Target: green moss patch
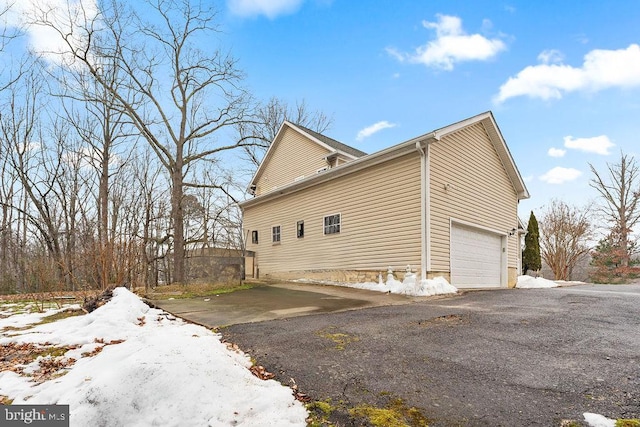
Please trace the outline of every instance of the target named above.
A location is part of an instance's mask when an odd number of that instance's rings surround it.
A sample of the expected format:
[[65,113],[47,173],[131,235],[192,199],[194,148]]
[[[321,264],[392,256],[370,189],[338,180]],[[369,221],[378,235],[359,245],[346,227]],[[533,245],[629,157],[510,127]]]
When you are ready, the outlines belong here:
[[359,405],[349,410],[350,415],[355,418],[364,419],[370,424],[376,427],[428,427],[428,420],[416,407],[408,407],[402,399],[394,399],[384,408],[380,408],[369,405]]
[[336,350],[344,350],[348,344],[359,341],[359,338],[342,332],[337,332],[337,327],[330,327],[323,330],[316,331],[317,336],[334,341]]
[[324,427],[333,426],[333,424],[329,421],[329,417],[336,408],[332,404],[330,399],[323,401],[315,401],[305,404],[306,409],[309,413],[309,417],[307,419],[307,427]]
[[55,322],[67,318],[87,314],[83,310],[77,309],[68,309],[43,318],[38,324],[45,324]]
[[617,421],[616,419],[615,427],[640,427],[640,419],[618,419]]

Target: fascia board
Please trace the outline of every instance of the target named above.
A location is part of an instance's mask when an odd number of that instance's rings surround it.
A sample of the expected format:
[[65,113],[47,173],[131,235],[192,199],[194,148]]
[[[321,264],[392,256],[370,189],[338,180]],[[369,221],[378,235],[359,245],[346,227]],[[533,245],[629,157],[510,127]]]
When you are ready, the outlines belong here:
[[495,138],[492,138],[492,141],[496,147],[505,168],[512,181],[513,185],[517,192],[519,200],[528,199],[530,195],[514,160],[492,113],[488,111],[488,116],[482,122],[486,130],[488,121],[490,123],[494,132],[488,132],[489,135],[495,134]]
[[281,125],[274,139],[269,146],[266,153],[252,178],[249,183],[249,185],[246,190],[247,193],[251,193],[251,188],[255,183],[257,181],[269,159],[272,153],[273,148],[278,140],[285,126],[290,126],[291,124],[285,120]]
[[519,200],[526,199],[530,197],[529,193],[507,145],[491,111],[488,111],[434,131],[435,135],[438,140],[447,135],[474,124],[481,123],[484,127],[499,155],[504,168],[508,175],[517,193]]
[[416,142],[421,142],[429,139],[434,140],[434,133],[429,133],[394,146],[369,155],[361,157],[332,169],[287,185],[263,195],[255,197],[239,203],[240,207],[244,208],[252,206],[295,192],[365,169],[393,159],[412,152],[417,152],[416,147]]
[[318,139],[314,136],[306,132],[298,127],[293,123],[289,123],[290,127],[294,128],[299,132],[303,134],[314,142],[326,149],[332,152],[336,152],[353,160],[359,158],[343,151],[330,146]]

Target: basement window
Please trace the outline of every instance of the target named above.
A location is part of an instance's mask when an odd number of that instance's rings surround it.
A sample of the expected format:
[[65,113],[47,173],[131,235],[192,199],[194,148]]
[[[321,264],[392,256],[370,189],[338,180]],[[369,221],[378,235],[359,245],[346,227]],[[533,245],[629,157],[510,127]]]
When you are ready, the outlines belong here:
[[340,233],[341,223],[341,214],[332,214],[334,215],[324,216],[324,234],[326,235],[331,234],[335,234]]
[[281,227],[279,226],[273,226],[272,229],[272,242],[275,243],[280,243],[281,239]]
[[251,234],[252,236],[252,244],[258,244],[258,230],[253,230]]
[[298,221],[296,227],[297,231],[296,232],[297,238],[303,238],[304,236],[304,221]]

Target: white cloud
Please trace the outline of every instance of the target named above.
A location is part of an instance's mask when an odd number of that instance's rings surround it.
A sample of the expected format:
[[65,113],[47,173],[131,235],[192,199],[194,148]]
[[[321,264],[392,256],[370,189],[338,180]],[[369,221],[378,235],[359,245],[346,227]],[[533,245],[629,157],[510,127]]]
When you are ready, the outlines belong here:
[[550,184],[560,184],[577,179],[582,173],[582,172],[576,169],[572,168],[555,167],[547,172],[543,175],[539,177],[541,180]]
[[6,0],[0,0],[0,10],[4,10],[5,6],[10,5],[9,11],[4,18],[8,27],[21,29],[25,32],[30,50],[41,55],[50,62],[60,63],[71,58],[60,55],[69,51],[68,46],[62,41],[62,37],[54,30],[47,26],[33,23],[45,14],[48,20],[64,34],[71,35],[72,42],[76,47],[83,48],[86,39],[83,33],[79,28],[87,27],[98,15],[99,11],[96,0],[23,0],[14,2]]
[[640,86],[640,46],[632,43],[628,48],[616,50],[593,50],[586,54],[582,66],[578,68],[560,63],[545,63],[545,60],[559,60],[557,54],[549,55],[549,51],[542,52],[538,58],[544,63],[538,65],[526,67],[514,77],[510,77],[499,89],[499,94],[494,98],[494,102],[501,103],[512,97],[525,96],[546,100],[554,98],[559,100],[566,93],[580,90],[591,91],[597,91],[613,87],[627,88]]
[[[437,14],[438,22],[423,21],[423,26],[428,29],[434,29],[436,33],[436,39],[429,42],[425,45],[418,47],[413,54],[402,53],[393,48],[387,48],[387,52],[398,60],[419,63],[432,67],[451,71],[456,63],[468,61],[482,61],[490,59],[506,48],[505,42],[497,38],[489,39],[479,34],[466,34],[462,28],[462,22],[460,17]],[[486,20],[482,22],[485,28],[490,27],[490,21]]]
[[396,59],[400,62],[404,62],[406,58],[404,54],[400,52],[396,49],[392,47],[388,47],[384,49],[388,54]]
[[244,17],[248,17],[260,15],[264,15],[270,19],[275,19],[278,15],[291,14],[298,10],[304,0],[228,0],[227,3],[229,8],[232,13]]
[[524,177],[523,178],[524,182],[527,183],[533,181],[534,177],[533,175],[529,175]]
[[[68,164],[80,167],[81,168],[90,168],[99,169],[102,167],[100,154],[94,149],[87,147],[82,147],[76,151],[72,150],[66,151],[63,155],[63,160]],[[109,158],[109,166],[116,167],[122,163],[122,159],[117,155],[111,154]]]
[[385,121],[380,121],[359,131],[356,137],[356,141],[361,141],[366,138],[384,129],[388,128],[392,128],[396,126],[396,124]]
[[553,49],[549,50],[545,50],[538,55],[538,59],[541,63],[545,64],[554,63],[561,63],[564,58],[564,56],[560,51]]
[[606,135],[599,136],[588,138],[576,138],[569,136],[564,137],[564,146],[567,148],[603,155],[609,155],[610,153],[609,149],[615,146]]
[[555,148],[553,147],[548,150],[548,155],[552,157],[562,157],[566,154],[566,150]]

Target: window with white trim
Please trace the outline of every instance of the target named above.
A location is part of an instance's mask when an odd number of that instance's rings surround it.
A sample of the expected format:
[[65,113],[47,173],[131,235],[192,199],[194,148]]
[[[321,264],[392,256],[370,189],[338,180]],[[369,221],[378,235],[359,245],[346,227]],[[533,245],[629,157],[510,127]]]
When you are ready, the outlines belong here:
[[298,221],[296,225],[296,232],[297,238],[303,238],[304,236],[304,221]]
[[340,233],[341,223],[341,214],[335,214],[329,215],[324,217],[324,225],[323,229],[325,235],[330,234],[335,234]]
[[280,243],[281,239],[281,227],[279,226],[273,226],[272,229],[272,242],[275,243]]
[[258,244],[258,230],[253,230],[252,233],[252,243],[254,244]]

